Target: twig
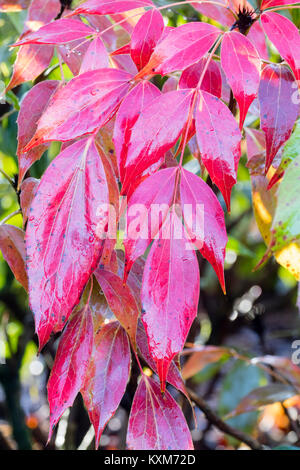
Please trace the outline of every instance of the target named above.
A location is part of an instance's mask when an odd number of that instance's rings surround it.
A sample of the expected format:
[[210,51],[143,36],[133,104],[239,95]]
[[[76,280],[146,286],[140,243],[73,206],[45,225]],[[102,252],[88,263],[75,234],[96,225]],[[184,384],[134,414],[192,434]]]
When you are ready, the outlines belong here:
[[10,214],[2,220],[1,219],[0,225],[3,225],[4,224],[13,217],[17,215],[22,213],[20,209],[18,210],[17,210]]
[[211,423],[224,433],[229,435],[244,443],[253,450],[264,450],[264,447],[255,439],[239,430],[236,429],[226,423],[218,416],[214,412],[207,403],[192,390],[188,388],[187,391],[191,399],[199,408],[204,414],[209,422]]

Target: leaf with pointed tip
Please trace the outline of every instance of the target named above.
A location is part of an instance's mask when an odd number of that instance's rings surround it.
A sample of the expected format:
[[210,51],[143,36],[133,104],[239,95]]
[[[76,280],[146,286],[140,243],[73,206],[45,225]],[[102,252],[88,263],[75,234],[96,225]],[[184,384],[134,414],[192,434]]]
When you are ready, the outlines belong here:
[[[122,180],[122,194],[125,194],[133,179],[142,174],[153,165],[160,161],[162,164],[165,153],[173,147],[180,136],[188,119],[191,104],[193,96],[193,90],[179,90],[160,95],[147,106],[137,120],[133,127],[123,158],[125,170],[125,176]],[[168,126],[165,125],[168,121]]]
[[176,178],[178,174],[177,169],[173,167],[156,172],[141,183],[130,198],[128,204],[126,221],[127,227],[126,232],[126,236],[123,241],[125,249],[125,267],[124,278],[127,279],[128,274],[133,264],[138,257],[142,256],[151,242],[156,236],[168,213],[173,200]]
[[33,80],[41,74],[49,65],[54,52],[53,46],[29,45],[21,46],[18,52],[16,60],[14,64],[13,73],[12,77],[6,91],[8,91],[23,83],[28,81]]
[[[41,74],[49,65],[54,52],[53,46],[28,45],[20,47],[14,65],[12,77],[6,91],[10,90],[22,83],[28,81],[33,80]],[[57,0],[32,0],[29,8],[24,30],[21,39],[29,33],[35,30],[37,26],[41,26],[48,23],[57,16],[60,10],[60,2]]]
[[182,377],[187,380],[204,369],[207,365],[218,361],[223,358],[229,358],[231,354],[229,349],[225,347],[213,346],[202,346],[198,352],[196,347],[191,350],[194,351],[184,364],[182,371]]
[[165,391],[165,383],[171,361],[182,349],[191,325],[197,313],[199,293],[199,271],[197,259],[194,250],[190,249],[189,240],[177,215],[172,211],[167,218],[159,234],[153,243],[145,264],[141,294],[142,306],[142,319],[148,338],[150,354],[156,363],[161,383],[161,390]]
[[103,236],[108,222],[108,210],[109,194],[104,168],[94,143],[89,139],[83,139],[66,148],[49,166],[43,176],[32,204],[26,232],[27,267],[29,279],[29,297],[31,308],[35,316],[36,331],[39,337],[40,349],[46,344],[52,331],[57,332],[62,329],[73,308],[78,302],[87,281],[99,262],[104,242]]
[[294,84],[296,83],[292,74],[287,67],[277,64],[271,64],[264,67],[262,72],[259,90],[260,115],[261,123],[261,127],[265,134],[266,138],[266,160],[265,171],[267,172],[271,165],[279,149],[289,138],[292,132],[294,124],[298,116],[299,110],[299,104],[292,99],[295,92]]
[[289,64],[294,74],[297,81],[300,80],[300,37],[298,29],[288,18],[274,12],[266,12],[261,16],[261,20],[263,28],[268,37],[278,50],[283,59]]
[[[137,334],[137,345],[142,356],[152,370],[157,374],[157,369],[156,364],[150,354],[149,350],[148,341],[145,329],[140,319],[138,323]],[[168,372],[166,381],[186,396],[189,401],[189,397],[179,370],[173,359],[170,365]]]
[[148,6],[153,6],[152,0],[104,0],[100,2],[97,0],[88,0],[78,7],[71,13],[67,16],[90,14],[88,15],[108,15],[125,12],[134,9],[142,8]]
[[242,128],[249,108],[256,96],[258,91],[260,75],[260,59],[256,49],[248,38],[240,33],[235,31],[229,31],[224,36],[221,48],[221,64],[226,76],[227,80],[238,103],[240,112],[240,128]]
[[133,347],[136,348],[136,334],[138,318],[140,313],[140,310],[137,304],[129,286],[124,284],[122,279],[117,275],[112,272],[102,269],[95,270],[95,276],[105,296],[110,308],[129,336]]
[[90,27],[81,21],[63,18],[45,25],[36,31],[29,33],[14,44],[13,46],[21,46],[27,44],[65,44],[74,40],[85,38],[85,37],[95,33],[95,30]]
[[210,24],[199,22],[192,22],[180,26],[170,31],[167,36],[158,43],[153,52],[147,65],[138,73],[137,78],[141,78],[150,74],[156,74],[165,75],[177,70],[181,70],[186,68],[199,60],[207,53],[214,43],[221,32],[218,28]]
[[27,221],[29,215],[31,203],[35,195],[35,193],[40,182],[41,181],[35,178],[29,177],[24,180],[20,187],[20,204],[22,212],[23,218],[23,227],[24,227]]
[[125,168],[128,151],[128,144],[132,136],[133,127],[141,114],[153,101],[157,97],[161,95],[161,93],[157,87],[148,81],[143,80],[134,87],[127,95],[122,102],[116,116],[116,120],[114,128],[113,138],[117,159],[121,181],[123,181],[125,174]]
[[[220,98],[222,91],[222,78],[219,66],[215,61],[210,61],[204,74],[200,88]],[[190,88],[196,88],[202,75],[202,73],[207,63],[207,59],[201,59],[200,61],[192,65],[184,70],[181,75],[179,82],[179,89]]]
[[258,410],[267,405],[279,402],[282,402],[296,395],[297,394],[294,387],[292,385],[281,383],[273,383],[265,386],[256,388],[254,389],[242,399],[235,409],[228,414],[226,418],[227,418],[254,411]]
[[5,224],[0,224],[0,249],[2,253],[4,258],[8,264],[18,282],[20,282],[26,291],[28,290],[28,282],[25,265],[25,259],[26,255],[25,251],[24,234],[23,230],[17,227],[11,225]]
[[228,210],[230,210],[230,201],[231,189],[236,182],[237,174],[237,169],[240,157],[240,147],[241,135],[237,124],[232,114],[223,102],[216,97],[204,91],[201,91],[196,109],[196,134],[202,160],[214,184],[217,185],[224,197]]
[[50,420],[49,437],[50,441],[53,430],[55,426],[66,409],[72,405],[83,384],[92,351],[93,343],[93,323],[90,308],[87,306],[75,313],[68,323],[61,337],[47,386],[50,411]]
[[109,65],[109,57],[106,49],[102,40],[99,34],[90,44],[85,54],[81,65],[80,72],[81,74],[89,71],[103,68],[107,68]]
[[100,69],[84,73],[74,78],[63,87],[58,89],[52,96],[48,106],[38,123],[37,130],[34,136],[24,150],[27,151],[40,144],[54,140],[67,141],[92,132],[104,125],[113,115],[117,108],[121,100],[126,94],[129,88],[129,82],[132,76],[124,71],[113,69]]
[[81,390],[82,396],[89,415],[90,420],[94,427],[95,431],[95,442],[96,448],[98,448],[102,432],[110,418],[112,417],[119,405],[126,388],[129,377],[131,360],[130,357],[130,348],[128,338],[124,330],[118,322],[112,322],[105,325],[95,334],[93,350],[91,356],[84,383]]
[[226,244],[228,240],[226,230],[223,210],[216,196],[206,183],[200,178],[194,174],[188,171],[183,169],[181,173],[180,191],[182,212],[187,232],[191,239],[192,243],[194,243],[201,253],[212,265],[219,279],[222,288],[225,294],[224,264]]
[[191,435],[182,412],[178,405],[167,390],[163,396],[158,383],[152,379],[145,376],[142,376],[135,394],[129,419],[127,438],[127,445],[130,450],[193,450],[193,445]]
[[154,49],[161,36],[164,29],[164,21],[160,12],[156,9],[152,9],[143,14],[143,15],[139,20],[134,29],[131,37],[130,48],[130,54],[139,71],[147,64]]
[[29,142],[35,133],[37,126],[37,122],[45,110],[50,99],[50,98],[59,85],[58,81],[47,80],[36,84],[26,95],[22,101],[17,120],[18,128],[18,145],[17,152],[19,164],[19,170],[18,185],[20,185],[27,171],[35,161],[38,161],[48,146],[43,144],[27,152],[24,152],[24,148]]

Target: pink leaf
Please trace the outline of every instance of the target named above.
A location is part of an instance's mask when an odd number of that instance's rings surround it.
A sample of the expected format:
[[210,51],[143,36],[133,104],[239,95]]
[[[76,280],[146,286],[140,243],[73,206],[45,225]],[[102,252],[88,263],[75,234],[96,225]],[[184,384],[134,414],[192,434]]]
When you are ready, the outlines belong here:
[[121,100],[125,95],[129,88],[129,82],[131,75],[125,72],[114,69],[100,69],[87,72],[74,78],[63,87],[58,89],[52,96],[48,106],[38,123],[38,126],[35,135],[23,151],[27,151],[36,146],[52,140],[57,140],[66,141],[93,132],[99,127],[103,126],[113,115],[117,108]]
[[25,290],[28,290],[28,281],[25,266],[25,259],[26,255],[25,251],[24,234],[23,230],[17,227],[10,225],[6,224],[2,224],[0,227],[0,249],[4,258],[8,264],[18,282],[23,286]]
[[29,142],[35,133],[37,126],[37,122],[45,110],[51,96],[57,88],[60,82],[49,80],[37,84],[28,92],[22,101],[20,111],[17,118],[18,130],[18,145],[17,152],[19,163],[19,173],[18,184],[20,185],[27,171],[35,161],[39,160],[47,147],[47,146],[43,144],[27,152],[24,152],[24,148]]
[[259,21],[255,21],[252,25],[249,31],[247,36],[248,38],[256,48],[259,54],[260,58],[267,60],[269,60],[269,55],[267,46],[266,41],[266,37],[263,29]]
[[40,182],[38,179],[30,177],[31,178],[26,178],[21,185],[20,190],[20,203],[22,211],[23,219],[23,227],[24,227],[27,221],[29,215],[31,203],[34,197],[37,188]]
[[239,106],[240,112],[240,129],[242,127],[250,105],[257,95],[260,75],[260,59],[256,49],[247,37],[236,31],[232,31],[225,34],[221,48],[221,62],[225,75]]
[[106,298],[108,305],[129,336],[133,347],[136,348],[136,334],[138,318],[140,313],[140,310],[137,304],[129,286],[123,284],[123,280],[118,276],[112,272],[102,269],[98,269],[95,273],[96,278]]
[[221,24],[228,27],[232,26],[235,22],[235,18],[232,12],[228,8],[228,2],[229,1],[225,0],[221,2],[224,3],[224,6],[211,4],[205,2],[198,4],[196,3],[192,6],[202,14],[206,16],[215,20]]
[[147,65],[141,70],[137,76],[139,78],[149,74],[158,74],[165,75],[174,71],[183,69],[200,60],[208,51],[212,46],[221,32],[219,29],[212,25],[200,22],[194,22],[182,25],[170,31],[165,38],[160,41],[154,50]]
[[295,4],[300,2],[297,0],[263,0],[261,6],[261,10],[272,7],[286,5],[290,5]]
[[126,388],[129,377],[130,367],[130,349],[128,339],[126,334],[122,327],[116,322],[112,322],[102,327],[95,335],[93,350],[83,386],[81,392],[91,421],[95,430],[95,439],[96,449],[99,445],[101,435],[108,421],[112,417],[119,405]]
[[125,254],[125,280],[131,268],[136,259],[144,254],[145,251],[157,234],[168,213],[173,200],[176,178],[178,174],[177,169],[170,168],[156,172],[141,183],[130,198],[128,203],[126,223],[127,223],[126,237],[124,238]]
[[48,398],[50,409],[50,427],[48,440],[50,440],[53,430],[55,426],[66,409],[72,405],[83,384],[93,346],[93,324],[90,310],[87,305],[85,308],[76,312],[69,322],[61,337],[53,366],[51,372],[47,387],[48,391]]
[[280,54],[290,66],[294,73],[296,80],[300,80],[300,37],[298,29],[288,18],[274,12],[266,12],[261,17],[262,26],[268,37],[278,50]]
[[80,21],[71,19],[66,19],[64,18],[59,20],[55,21],[43,26],[38,30],[28,34],[23,38],[15,43],[14,46],[19,46],[27,44],[64,44],[72,41],[78,39],[84,38],[94,33],[96,31],[84,23]]
[[66,148],[49,166],[43,176],[32,204],[26,233],[27,265],[29,280],[29,297],[31,308],[35,316],[35,324],[41,349],[48,340],[52,331],[56,332],[62,329],[74,306],[77,305],[83,290],[91,274],[98,264],[103,246],[103,235],[107,225],[108,214],[106,209],[109,199],[105,172],[101,160],[94,144],[90,139],[83,139]]
[[267,65],[263,70],[259,90],[260,113],[261,123],[261,127],[265,134],[266,138],[266,163],[265,170],[267,172],[279,149],[289,138],[293,129],[294,124],[299,112],[299,104],[293,100],[293,96],[297,87],[293,85],[296,83],[292,74],[288,68],[284,66],[275,64]]
[[193,445],[191,435],[182,412],[177,403],[167,391],[162,395],[160,389],[159,384],[154,380],[143,375],[140,381],[134,397],[129,420],[127,436],[127,445],[130,450],[193,450]]
[[[219,66],[217,64],[215,61],[210,61],[202,79],[201,88],[202,89],[220,98],[222,91],[222,78]],[[196,88],[198,84],[207,61],[206,59],[201,59],[200,61],[192,65],[183,71],[179,81],[179,89],[190,88]]]
[[[148,341],[145,329],[141,321],[139,321],[137,331],[137,344],[140,352],[143,358],[155,373],[158,373],[155,361],[153,359],[150,354],[148,345]],[[174,361],[172,361],[169,368],[166,380],[168,383],[172,385],[178,390],[186,396],[189,401],[189,397],[187,392],[180,372]]]
[[69,16],[82,14],[99,15],[108,15],[118,13],[120,13],[134,9],[141,8],[147,6],[153,6],[152,0],[104,0],[100,2],[97,0],[89,0],[84,3],[76,8]]
[[115,122],[113,139],[117,158],[121,181],[123,181],[125,174],[125,168],[128,149],[128,145],[132,136],[133,127],[141,114],[153,101],[157,97],[161,95],[161,94],[158,88],[150,82],[143,80],[134,87],[127,95],[122,102],[116,116],[116,122]]
[[172,211],[163,225],[158,237],[154,240],[145,264],[141,296],[143,311],[142,321],[145,327],[148,339],[150,353],[156,364],[161,383],[162,393],[165,389],[165,383],[171,361],[182,349],[191,325],[197,313],[199,293],[199,271],[197,259],[194,251],[190,246],[188,238],[177,215]]
[[236,183],[237,169],[240,156],[240,145],[241,135],[236,122],[232,114],[226,106],[216,97],[202,90],[196,110],[196,128],[197,138],[202,160],[213,182],[218,186],[224,197],[228,210],[230,210],[230,198],[232,186]]
[[142,16],[136,25],[133,31],[130,44],[131,50],[130,49],[131,56],[139,71],[147,64],[154,49],[163,32],[164,26],[163,18],[160,12],[155,9],[151,9]]
[[[189,90],[179,90],[163,94],[154,99],[150,105],[145,108],[137,120],[131,131],[130,139],[127,143],[126,154],[123,158],[125,170],[125,176],[123,179],[122,193],[125,194],[133,178],[135,178],[153,165],[161,160],[166,152],[171,149],[178,139],[182,132],[187,121],[193,96],[193,91]],[[165,125],[168,121],[168,126]]]
[[200,178],[194,174],[183,169],[181,178],[180,189],[181,203],[185,225],[192,242],[194,243],[201,253],[212,265],[218,277],[223,290],[225,294],[224,268],[225,250],[227,242],[227,237],[223,210],[216,196],[206,183]]
[[90,44],[84,56],[80,70],[81,74],[89,71],[104,68],[109,66],[109,57],[105,47],[102,40],[100,36],[97,36]]

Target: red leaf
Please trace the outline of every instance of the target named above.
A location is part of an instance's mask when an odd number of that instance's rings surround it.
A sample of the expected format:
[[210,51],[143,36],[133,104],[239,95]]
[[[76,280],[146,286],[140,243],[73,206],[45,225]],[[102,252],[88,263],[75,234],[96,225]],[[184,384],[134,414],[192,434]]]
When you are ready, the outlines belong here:
[[155,164],[163,159],[165,153],[172,148],[175,144],[183,130],[188,118],[191,103],[193,96],[193,91],[189,90],[179,90],[159,95],[149,106],[147,106],[137,120],[131,131],[130,140],[124,143],[128,146],[124,151],[125,171],[125,177],[123,178],[122,193],[125,194],[130,185],[132,180]]
[[14,46],[19,46],[27,44],[64,44],[72,41],[78,39],[84,38],[94,33],[96,31],[84,23],[80,21],[71,19],[66,19],[64,18],[42,26],[39,30],[38,30],[28,34],[20,40],[15,43]]
[[134,9],[141,8],[147,6],[153,6],[152,0],[104,0],[100,2],[97,0],[88,0],[83,4],[79,6],[71,13],[68,16],[83,14],[98,15],[108,15],[128,11]]
[[[210,61],[207,67],[207,69],[203,77],[201,85],[201,89],[202,89],[220,98],[222,91],[222,78],[221,74],[220,69],[216,62]],[[200,61],[192,65],[183,71],[179,81],[179,89],[190,88],[196,88],[202,75],[204,68],[207,63],[207,59],[201,59]]]
[[50,409],[50,422],[49,437],[50,441],[53,430],[55,426],[66,409],[72,405],[83,384],[93,346],[93,324],[90,310],[87,306],[75,313],[69,322],[61,337],[47,386],[48,392],[48,398]]
[[290,5],[294,4],[299,3],[299,0],[263,0],[261,6],[261,10],[272,7],[286,5]]
[[23,83],[27,81],[34,80],[38,76],[49,66],[54,50],[53,46],[48,47],[37,45],[25,45],[20,48],[17,54],[17,56],[14,64],[13,75],[8,86],[7,87],[6,91],[8,91]]
[[[49,66],[54,50],[52,46],[27,45],[19,48],[16,60],[14,64],[13,75],[7,89],[7,91],[26,81],[33,80],[38,76]],[[35,29],[38,24],[40,26],[49,22],[56,17],[60,10],[60,4],[59,0],[32,0],[31,5],[30,5],[24,31],[22,37]]]
[[81,393],[91,421],[95,430],[95,443],[97,449],[103,431],[108,421],[113,415],[118,407],[126,388],[130,371],[130,349],[128,339],[126,334],[122,327],[116,321],[103,326],[101,330],[96,333],[94,340],[94,345],[92,354]]
[[128,151],[128,144],[132,136],[133,127],[140,116],[144,111],[153,101],[157,97],[161,94],[158,88],[150,82],[143,80],[134,87],[127,95],[122,102],[116,116],[116,120],[114,128],[113,142],[114,142],[121,181],[123,181],[125,176],[125,171],[126,159]]
[[[158,373],[155,361],[153,359],[150,354],[149,350],[147,337],[145,329],[141,321],[139,321],[137,331],[137,344],[141,354],[143,358],[155,373]],[[186,396],[189,401],[189,397],[187,392],[182,378],[177,366],[174,361],[172,361],[169,368],[166,381]]]
[[212,265],[218,277],[223,290],[225,294],[224,268],[225,250],[227,242],[227,237],[223,210],[216,196],[206,183],[200,178],[194,174],[188,171],[183,169],[181,178],[180,189],[181,203],[186,230],[192,241],[197,247],[201,253]]
[[230,210],[230,196],[232,187],[236,182],[237,169],[240,156],[240,145],[241,135],[236,122],[232,114],[226,106],[216,97],[202,90],[200,95],[198,104],[196,108],[196,128],[197,138],[202,160],[213,182],[218,186],[224,197],[228,210]]
[[242,127],[250,105],[257,95],[260,75],[260,59],[256,49],[247,37],[236,31],[231,31],[224,35],[221,48],[221,62],[225,75],[239,106],[240,112],[240,129]]
[[296,80],[300,80],[300,35],[297,27],[287,18],[274,12],[266,12],[261,17],[261,21],[265,32],[270,40],[278,50],[280,54],[290,66],[294,73]]
[[156,364],[161,383],[161,390],[165,391],[165,383],[171,361],[182,349],[191,325],[197,313],[197,309],[199,293],[199,271],[197,259],[194,250],[190,249],[188,238],[184,232],[181,222],[172,210],[166,220],[159,235],[153,243],[145,264],[141,296],[143,311],[142,321],[145,327],[148,339],[150,353]]
[[173,200],[176,178],[178,174],[177,169],[171,168],[156,172],[140,184],[129,200],[127,211],[126,223],[127,223],[126,235],[124,239],[125,255],[125,270],[124,275],[126,279],[133,264],[138,257],[142,256],[151,242],[156,236],[168,213]]
[[81,74],[89,71],[107,67],[109,66],[109,57],[106,49],[100,36],[97,36],[90,44],[84,56],[80,70]]
[[91,274],[99,262],[103,245],[103,232],[107,225],[108,214],[104,207],[109,201],[108,190],[105,173],[101,160],[94,144],[90,139],[84,139],[66,148],[49,166],[43,176],[35,197],[31,205],[31,212],[26,233],[26,245],[28,258],[29,294],[30,305],[35,317],[35,323],[41,349],[48,340],[52,331],[56,332],[62,329],[73,308],[78,302],[84,288]]
[[127,436],[127,445],[130,450],[193,450],[193,445],[191,435],[182,412],[177,403],[167,391],[162,396],[159,385],[156,381],[143,375],[140,381],[134,397],[129,420]]
[[154,49],[164,30],[164,22],[161,13],[155,9],[151,9],[145,13],[139,20],[134,29],[131,37],[130,48],[131,56],[139,71],[147,64]]
[[26,178],[21,185],[20,190],[20,203],[22,211],[23,219],[23,227],[24,227],[27,221],[29,214],[31,203],[33,199],[38,186],[40,182],[38,179],[30,177],[31,178]]
[[181,70],[198,61],[205,55],[212,46],[221,32],[218,28],[210,24],[198,22],[192,22],[180,26],[170,31],[165,38],[160,41],[154,50],[148,63],[144,68],[137,76],[139,78],[149,74],[158,74],[165,75],[177,70]]
[[25,266],[25,259],[26,255],[25,253],[24,232],[20,228],[10,225],[6,224],[2,224],[0,227],[0,249],[2,253],[4,258],[8,264],[17,280],[24,287],[27,292],[28,289],[28,281]]
[[18,184],[20,185],[27,171],[35,161],[38,161],[48,146],[42,145],[36,147],[28,152],[24,152],[24,148],[29,142],[35,133],[37,126],[37,122],[45,110],[51,96],[57,88],[60,82],[49,80],[36,84],[26,95],[22,101],[20,110],[17,121],[18,127],[18,145],[17,152],[19,163],[19,173]]
[[87,72],[74,78],[63,87],[58,89],[54,95],[52,95],[49,105],[39,121],[35,135],[24,150],[27,151],[36,146],[49,141],[54,140],[66,141],[93,132],[99,127],[103,126],[113,115],[117,108],[121,100],[125,95],[129,88],[129,82],[131,75],[123,71],[112,69],[100,69]]
[[287,67],[275,64],[268,65],[263,69],[259,89],[260,114],[261,122],[261,127],[265,134],[266,138],[266,163],[265,170],[267,172],[280,147],[287,141],[291,134],[294,124],[299,112],[299,104],[293,101],[293,95],[298,86],[294,87],[295,81],[293,75]]
[[129,286],[123,284],[123,280],[118,276],[112,272],[102,269],[98,269],[95,273],[96,278],[106,298],[108,305],[129,336],[133,347],[136,348],[136,334],[138,318],[140,313],[140,310],[137,304]]

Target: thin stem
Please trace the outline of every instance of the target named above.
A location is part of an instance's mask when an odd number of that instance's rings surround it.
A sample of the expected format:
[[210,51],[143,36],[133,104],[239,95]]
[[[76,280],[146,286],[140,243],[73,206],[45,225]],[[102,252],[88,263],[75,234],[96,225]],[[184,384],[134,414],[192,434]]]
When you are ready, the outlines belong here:
[[4,120],[6,118],[7,118],[14,113],[18,111],[15,109],[13,109],[9,111],[2,115],[0,119],[0,122]]
[[7,216],[0,222],[0,226],[4,224],[13,217],[17,215],[22,213],[20,209],[17,210]]
[[253,450],[264,450],[264,447],[255,439],[239,430],[236,429],[226,423],[212,410],[208,404],[191,389],[187,388],[187,391],[191,399],[199,408],[204,414],[209,422],[215,426],[224,433],[229,435],[244,443]]
[[4,170],[0,168],[0,172],[7,180],[14,188],[14,181]]

